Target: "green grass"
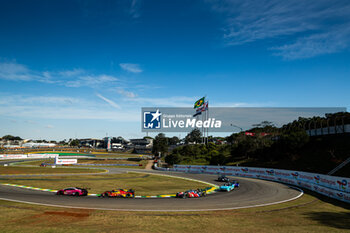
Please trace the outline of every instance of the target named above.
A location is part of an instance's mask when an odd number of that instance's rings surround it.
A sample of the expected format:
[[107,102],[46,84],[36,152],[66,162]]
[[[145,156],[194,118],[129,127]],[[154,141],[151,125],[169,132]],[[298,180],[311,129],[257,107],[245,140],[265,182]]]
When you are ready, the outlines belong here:
[[57,168],[47,167],[27,167],[13,166],[9,166],[7,167],[0,167],[0,174],[48,174],[69,173],[97,173],[104,172],[104,170],[102,169],[97,169],[77,168],[61,168],[55,167]]
[[[148,162],[148,160],[135,161],[129,160],[108,160],[102,159],[104,160],[84,159],[78,159],[78,163],[95,164],[141,164],[141,166],[107,166],[110,167],[127,168],[144,169],[146,165]],[[18,165],[29,165],[38,166],[42,163],[54,163],[54,159],[45,159],[45,160],[25,161],[26,162],[15,163]],[[79,167],[84,167],[84,165],[79,165]],[[89,165],[88,165],[85,167],[93,167]]]
[[178,164],[185,165],[209,165],[209,162],[204,159],[193,159],[195,160],[187,161],[183,161],[180,163]]
[[[141,164],[141,166],[107,166],[109,167],[126,168],[143,169],[144,169],[148,162],[148,160],[135,161],[125,160],[83,160],[79,159],[78,162],[79,163],[97,164],[137,164],[137,165]],[[86,165],[90,167],[92,166],[88,165]],[[78,165],[81,166],[85,166],[83,165]]]
[[59,154],[59,156],[84,156],[95,157],[95,156],[89,153],[72,152],[64,152],[56,151],[58,152],[52,151],[54,152],[33,152],[30,154],[44,154],[42,153],[47,154]]
[[130,158],[138,158],[142,156],[142,154],[134,154],[128,153],[114,152],[104,153],[94,152],[92,154],[94,155],[98,158],[117,158],[121,157]]
[[4,159],[0,160],[0,162],[13,162],[15,160],[13,159]]
[[119,188],[132,189],[136,190],[136,195],[150,195],[173,194],[180,191],[191,189],[208,187],[210,185],[197,182],[182,179],[156,175],[152,175],[143,173],[122,173],[124,174],[108,175],[102,175],[96,176],[92,175],[76,176],[62,176],[48,177],[16,178],[6,178],[0,179],[0,183],[7,183],[31,186],[48,189],[60,189],[73,186],[90,188],[89,192],[97,194],[101,193],[105,191]]
[[31,165],[38,166],[42,163],[54,163],[55,160],[53,159],[42,159],[44,160],[39,160],[27,161],[15,163],[13,164],[20,165]]
[[238,232],[251,233],[260,232],[264,233],[297,232],[318,233],[349,232],[350,228],[350,215],[349,206],[336,202],[326,200],[321,200],[314,196],[307,194],[297,200],[282,204],[265,207],[226,211],[200,212],[134,212],[112,211],[86,210],[57,208],[31,205],[4,201],[0,201],[0,232],[33,232],[37,233],[52,232],[60,232],[64,233],[77,232]]
[[140,161],[135,161],[121,160],[105,159],[94,160],[88,159],[78,159],[78,163],[96,164],[139,164]]

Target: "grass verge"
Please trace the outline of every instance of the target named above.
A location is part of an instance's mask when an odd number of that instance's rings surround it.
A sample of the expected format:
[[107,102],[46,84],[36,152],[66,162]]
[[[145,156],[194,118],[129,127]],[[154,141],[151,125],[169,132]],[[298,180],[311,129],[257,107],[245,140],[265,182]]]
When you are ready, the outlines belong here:
[[45,159],[41,160],[35,160],[29,161],[19,162],[13,163],[16,165],[29,165],[38,166],[42,163],[53,163],[56,161],[53,159]]
[[31,205],[4,201],[0,201],[0,232],[34,232],[38,233],[47,232],[63,232],[65,233],[76,232],[194,232],[198,231],[203,232],[263,232],[279,232],[315,232],[319,233],[340,232],[349,232],[350,228],[349,219],[350,215],[349,206],[343,205],[341,203],[330,201],[326,199],[320,199],[316,196],[305,194],[304,196],[294,201],[277,205],[248,209],[225,211],[201,212],[130,212],[110,211],[67,209]]
[[96,158],[120,158],[118,157],[126,158],[138,158],[142,156],[141,154],[121,153],[123,152],[107,152],[103,153],[99,152],[92,152],[93,156],[94,154]]
[[[132,168],[135,168],[144,169],[148,162],[148,160],[135,161],[129,160],[107,160],[109,159],[101,160],[94,160],[84,159],[80,159],[79,158],[78,163],[95,164],[129,164],[142,165],[140,166],[132,166]],[[131,167],[129,166],[115,166],[117,167]],[[114,166],[110,166],[113,167],[115,167]]]
[[[78,159],[78,163],[93,164],[133,164],[137,165],[141,164],[141,166],[107,166],[110,167],[117,167],[121,168],[130,167],[137,169],[144,169],[148,162],[148,160],[135,161],[129,160],[113,160],[105,159],[101,160],[89,159]],[[22,165],[31,165],[38,166],[42,163],[53,163],[55,162],[54,159],[45,159],[47,160],[42,160],[28,161],[17,163],[15,164]],[[90,167],[92,166],[90,165],[86,165]],[[78,165],[81,166],[85,166],[83,165]]]
[[57,168],[47,167],[31,167],[10,166],[6,167],[0,167],[0,174],[14,175],[17,174],[50,174],[71,173],[100,173],[106,171],[102,169],[97,169],[77,168],[61,168],[55,167]]

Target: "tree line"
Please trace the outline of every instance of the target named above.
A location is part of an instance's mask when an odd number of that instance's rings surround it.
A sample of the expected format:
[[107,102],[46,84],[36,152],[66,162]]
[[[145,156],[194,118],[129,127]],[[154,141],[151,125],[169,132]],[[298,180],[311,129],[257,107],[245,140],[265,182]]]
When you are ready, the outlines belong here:
[[[321,121],[328,122],[329,126],[337,122],[337,125],[350,123],[350,113],[336,113],[334,114],[328,114],[324,117],[300,118],[279,128],[275,126],[272,122],[264,121],[255,125],[250,129],[244,132],[234,133],[227,137],[211,137],[208,144],[201,144],[202,138],[201,132],[197,129],[194,130],[187,135],[183,141],[183,145],[177,145],[170,151],[169,139],[164,134],[160,134],[155,138],[154,143],[153,153],[158,155],[159,151],[163,155],[165,162],[171,165],[174,164],[233,165],[239,161],[252,161],[272,164],[283,163],[287,166],[291,164],[303,161],[307,166],[312,167],[311,161],[320,160],[331,161],[335,164],[347,156],[347,152],[350,148],[346,142],[346,138],[340,135],[336,136],[320,137],[310,138],[307,132],[308,128],[305,126],[313,125],[315,121]],[[316,128],[320,127],[322,123],[317,123]],[[333,166],[330,162],[328,166]],[[336,139],[333,137],[341,137]],[[325,122],[322,127],[325,127]]]

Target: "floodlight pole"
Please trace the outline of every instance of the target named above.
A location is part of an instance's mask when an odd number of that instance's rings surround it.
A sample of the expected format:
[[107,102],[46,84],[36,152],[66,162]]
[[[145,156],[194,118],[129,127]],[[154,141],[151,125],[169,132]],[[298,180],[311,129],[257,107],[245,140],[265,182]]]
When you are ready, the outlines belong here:
[[206,143],[205,142],[205,135],[204,130],[205,130],[203,126],[203,119],[205,119],[205,118],[204,114],[201,114],[202,120],[202,125],[201,129],[202,133],[202,144]]
[[[209,120],[209,99],[207,102],[207,106],[206,113],[207,120]],[[206,140],[206,144],[208,144],[209,129],[209,126],[206,131],[207,131],[206,134],[207,132]]]
[[244,130],[240,127],[236,125],[233,124],[229,124],[233,127],[236,127],[240,129],[240,132]]

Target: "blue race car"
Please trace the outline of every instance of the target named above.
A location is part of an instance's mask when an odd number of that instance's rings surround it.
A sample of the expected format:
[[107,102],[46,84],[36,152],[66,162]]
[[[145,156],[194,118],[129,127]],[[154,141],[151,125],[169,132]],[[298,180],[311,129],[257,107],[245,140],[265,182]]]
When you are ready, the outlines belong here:
[[237,182],[229,182],[231,183],[226,183],[223,185],[219,187],[220,192],[221,191],[225,191],[228,192],[232,190],[236,187],[239,187],[239,183]]
[[240,182],[234,181],[230,182],[233,183],[236,189],[237,188],[238,188],[240,184],[238,183]]
[[235,185],[231,183],[225,183],[225,184],[220,186],[219,189],[220,191],[224,191],[228,192],[234,189],[235,187]]

